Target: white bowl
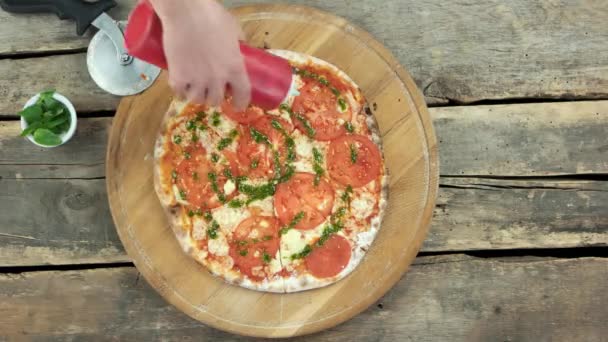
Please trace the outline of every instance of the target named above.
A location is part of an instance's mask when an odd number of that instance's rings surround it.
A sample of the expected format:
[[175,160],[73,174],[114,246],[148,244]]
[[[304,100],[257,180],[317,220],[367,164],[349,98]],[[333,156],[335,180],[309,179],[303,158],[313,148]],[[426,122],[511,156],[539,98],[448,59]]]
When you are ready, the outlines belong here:
[[[72,138],[76,130],[77,124],[77,117],[75,109],[71,102],[64,96],[58,93],[54,93],[52,97],[65,105],[68,110],[70,114],[70,127],[67,131],[60,135],[61,143],[58,145],[48,146],[50,145],[43,145],[36,142],[31,134],[26,136],[30,141],[36,145],[41,147],[48,148],[56,147],[62,145]],[[23,108],[26,108],[35,104],[40,96],[40,92],[27,101]],[[28,125],[24,118],[21,116],[21,130],[27,129]]]

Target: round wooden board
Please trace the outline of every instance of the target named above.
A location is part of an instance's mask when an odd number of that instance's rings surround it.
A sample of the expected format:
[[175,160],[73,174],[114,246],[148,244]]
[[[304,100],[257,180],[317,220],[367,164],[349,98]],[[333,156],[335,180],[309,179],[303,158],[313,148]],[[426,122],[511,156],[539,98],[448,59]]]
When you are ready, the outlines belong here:
[[416,255],[428,230],[436,198],[438,183],[437,145],[431,121],[422,96],[412,79],[391,54],[369,34],[338,17],[307,7],[280,5],[256,5],[233,9],[253,45],[298,51],[318,57],[340,67],[360,86],[375,114],[383,137],[384,152],[390,175],[389,203],[381,230],[368,253],[355,271],[342,281],[324,288],[291,294],[275,294],[258,292],[230,285],[211,275],[199,264],[182,252],[165,217],[153,188],[153,148],[161,120],[172,98],[165,73],[145,93],[123,99],[116,113],[109,142],[106,169],[108,194],[113,217],[122,242],[138,269],[155,289],[168,301],[197,320],[220,329],[244,335],[279,337],[307,334],[334,326],[354,316],[376,301],[400,279]]

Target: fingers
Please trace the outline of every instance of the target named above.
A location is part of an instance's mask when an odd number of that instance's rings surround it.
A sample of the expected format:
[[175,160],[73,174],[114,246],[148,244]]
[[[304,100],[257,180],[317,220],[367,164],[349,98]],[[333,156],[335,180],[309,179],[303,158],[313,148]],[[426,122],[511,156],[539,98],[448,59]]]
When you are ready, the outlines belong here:
[[243,71],[234,74],[229,84],[233,96],[232,103],[236,110],[244,110],[249,104],[251,100],[251,87],[250,82],[247,75],[245,71]]
[[185,79],[174,76],[175,75],[170,75],[169,84],[173,91],[175,95],[179,98],[190,98],[191,88],[192,88],[190,83],[188,83]]
[[186,97],[189,101],[196,103],[203,104],[207,102],[208,92],[207,88],[205,84],[199,84],[196,86],[191,88]]
[[211,106],[215,106],[219,105],[224,98],[225,86],[226,83],[216,79],[211,80],[207,89],[207,93],[206,104]]

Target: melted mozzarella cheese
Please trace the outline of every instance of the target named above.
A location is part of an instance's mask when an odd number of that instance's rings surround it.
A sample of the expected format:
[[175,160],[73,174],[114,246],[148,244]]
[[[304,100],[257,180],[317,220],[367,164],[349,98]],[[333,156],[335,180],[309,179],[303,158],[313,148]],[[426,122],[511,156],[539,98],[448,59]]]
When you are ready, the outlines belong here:
[[[208,130],[203,130],[197,129],[198,134],[199,138],[199,144],[201,144],[207,150],[209,146],[213,146],[215,142],[213,138],[210,134]],[[207,158],[210,158],[210,154],[207,154]]]
[[314,173],[314,159],[313,148],[316,148],[321,154],[323,158],[322,168],[325,169],[326,157],[326,152],[328,144],[327,142],[314,141],[297,130],[293,134],[295,144],[296,160],[293,164],[296,172],[303,172]]
[[304,158],[312,158],[313,154],[312,150],[314,146],[312,142],[308,137],[301,134],[300,134],[295,133],[294,136],[296,154]]
[[[237,123],[225,115],[220,115],[219,119],[219,124],[216,126],[210,124],[209,127],[218,134],[223,137],[227,137],[231,131],[237,127]],[[221,112],[221,108],[213,108],[208,112],[212,113],[216,111]]]
[[[237,123],[231,119],[224,115],[220,115],[219,125],[215,126],[211,124],[211,119],[209,119],[208,129],[202,131],[201,136],[203,133],[206,137],[200,137],[201,144],[208,150],[209,146],[213,146],[213,150],[217,151],[217,146],[221,139],[229,137],[230,133],[237,128]],[[233,142],[227,145],[224,149],[232,152],[236,151],[238,137],[233,140]],[[212,114],[215,110],[219,111],[219,108],[214,107],[208,111]],[[210,158],[210,152],[207,157]]]
[[270,196],[262,200],[258,200],[253,202],[248,206],[251,208],[258,208],[261,212],[261,214],[270,215],[275,215],[274,207],[273,202],[273,198],[274,197]]
[[206,236],[206,231],[207,227],[206,226],[206,222],[201,219],[197,217],[193,218],[193,223],[192,238],[196,240],[201,240],[205,238]]
[[309,161],[303,160],[298,160],[293,163],[296,172],[303,172],[314,173],[313,165]]
[[280,253],[278,250],[275,256],[271,261],[268,266],[269,266],[269,273],[273,274],[278,272],[281,271],[282,267],[282,266],[279,259],[280,259]]
[[372,214],[375,204],[375,197],[367,192],[359,192],[351,202],[351,211],[355,218],[361,220],[365,219]]
[[227,206],[223,206],[213,210],[212,213],[213,217],[219,225],[222,230],[229,232],[233,231],[238,224],[251,215],[248,210],[244,208],[231,208]]
[[280,245],[281,253],[282,251],[281,259],[284,265],[293,263],[297,260],[291,260],[291,255],[298,253],[304,249],[307,244],[306,240],[303,234],[299,231],[295,229],[291,229],[285,234],[281,238]]
[[232,194],[236,189],[236,187],[235,183],[231,180],[227,180],[223,187],[224,191],[225,194],[228,195]]
[[311,244],[320,237],[329,219],[326,219],[324,222],[312,229],[306,230],[302,230],[292,229],[282,236],[280,241],[281,251],[281,259],[284,265],[296,264],[300,262],[300,260],[292,260],[291,256],[300,252],[304,249],[307,244]]
[[228,255],[229,247],[228,243],[223,233],[218,233],[217,238],[208,240],[208,250],[209,252],[218,256],[224,256]]

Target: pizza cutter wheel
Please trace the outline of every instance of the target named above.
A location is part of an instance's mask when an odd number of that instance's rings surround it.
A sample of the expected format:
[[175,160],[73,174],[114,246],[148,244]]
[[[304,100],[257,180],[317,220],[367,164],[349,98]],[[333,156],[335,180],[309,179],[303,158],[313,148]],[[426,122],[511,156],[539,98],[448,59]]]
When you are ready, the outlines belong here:
[[0,5],[5,11],[17,13],[30,13],[51,12],[56,14],[61,20],[72,19],[76,21],[78,35],[83,35],[91,24],[99,29],[92,39],[87,50],[87,67],[90,75],[97,85],[108,93],[121,96],[133,95],[141,92],[151,86],[160,73],[161,69],[129,55],[125,48],[123,31],[126,23],[114,20],[105,12],[116,5],[115,0],[101,0],[94,2],[87,2],[80,0],[0,0]]

